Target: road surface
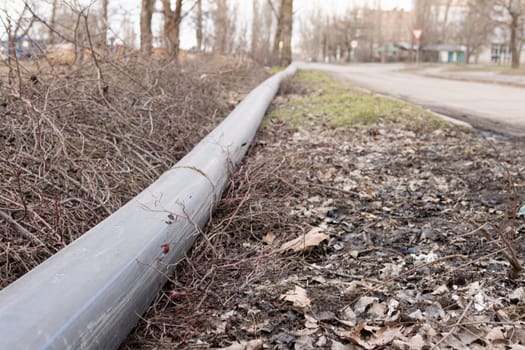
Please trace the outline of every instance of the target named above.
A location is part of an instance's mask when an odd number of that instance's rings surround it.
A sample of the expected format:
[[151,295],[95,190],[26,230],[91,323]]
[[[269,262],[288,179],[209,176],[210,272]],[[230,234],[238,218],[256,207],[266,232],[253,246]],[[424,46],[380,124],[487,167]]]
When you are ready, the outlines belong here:
[[525,138],[525,88],[492,84],[449,80],[422,76],[414,73],[400,71],[404,66],[400,64],[368,64],[336,65],[313,63],[299,63],[299,67],[305,69],[314,69],[332,72],[358,86],[380,93],[412,102],[434,111],[469,123],[478,128]]

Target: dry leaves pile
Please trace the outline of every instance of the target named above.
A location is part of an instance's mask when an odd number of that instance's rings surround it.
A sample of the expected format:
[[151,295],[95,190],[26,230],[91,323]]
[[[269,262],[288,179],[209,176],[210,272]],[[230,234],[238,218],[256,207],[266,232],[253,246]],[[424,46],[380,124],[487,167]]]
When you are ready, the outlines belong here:
[[[525,349],[525,277],[509,278],[510,265],[501,253],[506,251],[496,231],[506,232],[520,259],[525,248],[519,236],[525,232],[523,217],[515,221],[505,213],[515,207],[506,169],[510,171],[520,200],[525,200],[523,158],[525,150],[523,141],[497,137],[489,141],[488,137],[455,129],[417,130],[395,125],[379,125],[365,129],[331,132],[317,126],[310,130],[293,131],[278,121],[269,125],[259,136],[247,159],[235,176],[203,240],[181,266],[123,349],[219,348],[238,349]],[[516,232],[507,232],[514,225]]]
[[0,76],[0,250],[0,289],[10,283],[85,232],[137,194],[185,154],[222,118],[238,103],[241,97],[264,78],[265,73],[250,62],[233,60],[223,61],[210,68],[210,59],[206,57],[207,65],[192,61],[181,67],[172,62],[150,62],[133,57],[99,62],[100,75],[96,67],[88,62],[79,68],[37,67],[38,62],[30,61],[31,69],[25,70],[22,61],[20,74],[13,85],[8,85],[6,76]]

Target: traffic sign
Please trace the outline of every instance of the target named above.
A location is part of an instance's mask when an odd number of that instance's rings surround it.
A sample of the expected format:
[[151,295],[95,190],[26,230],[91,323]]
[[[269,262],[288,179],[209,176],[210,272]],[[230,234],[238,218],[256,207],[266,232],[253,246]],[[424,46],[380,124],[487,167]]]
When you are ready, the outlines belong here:
[[419,40],[423,32],[423,30],[421,29],[412,29],[412,33],[417,41],[418,40]]

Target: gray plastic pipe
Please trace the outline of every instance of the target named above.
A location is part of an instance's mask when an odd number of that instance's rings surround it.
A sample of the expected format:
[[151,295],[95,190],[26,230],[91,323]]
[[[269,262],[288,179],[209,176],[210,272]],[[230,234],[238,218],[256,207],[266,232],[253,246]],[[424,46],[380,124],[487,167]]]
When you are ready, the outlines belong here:
[[278,90],[281,80],[295,73],[295,66],[289,68],[269,78],[250,93],[228,117],[189,153],[155,182],[117,211],[65,248],[0,292],[0,350],[35,349],[116,349],[135,325],[139,317],[150,304],[177,262],[183,257],[209,218],[212,208],[219,198],[231,172],[247,150],[270,103]]

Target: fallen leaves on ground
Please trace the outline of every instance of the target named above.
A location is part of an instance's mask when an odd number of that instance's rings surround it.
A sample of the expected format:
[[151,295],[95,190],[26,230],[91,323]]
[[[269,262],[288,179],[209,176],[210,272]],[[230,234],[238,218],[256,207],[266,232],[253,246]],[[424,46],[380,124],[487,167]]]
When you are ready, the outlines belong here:
[[330,237],[324,233],[322,229],[316,228],[312,228],[306,235],[298,237],[294,239],[283,244],[280,248],[281,251],[285,252],[289,250],[293,250],[295,252],[303,252],[309,250],[314,247],[319,245],[323,241]]
[[[510,266],[504,256],[495,231],[490,231],[489,237],[480,233],[480,225],[507,227],[510,222],[507,212],[513,201],[505,167],[510,170],[521,202],[525,197],[524,145],[522,141],[466,132],[452,128],[422,130],[390,125],[339,131],[325,131],[322,125],[306,130],[290,130],[278,123],[260,135],[220,206],[212,229],[205,233],[217,251],[212,253],[204,242],[178,271],[169,288],[179,290],[184,286],[191,286],[190,299],[172,300],[160,295],[158,305],[167,305],[161,310],[157,309],[137,332],[170,338],[180,348],[219,348],[259,339],[264,349],[525,349],[525,278],[511,279],[508,274]],[[516,233],[511,242],[523,260],[525,220],[521,217],[516,220]],[[209,325],[223,322],[220,332]],[[280,254],[285,249],[296,254]],[[315,228],[304,234],[304,227]]]
[[285,294],[281,295],[280,299],[285,301],[289,301],[293,303],[293,306],[302,309],[308,309],[311,305],[310,299],[307,297],[307,293],[306,290],[298,286],[296,286],[294,290],[290,291],[289,291]]

